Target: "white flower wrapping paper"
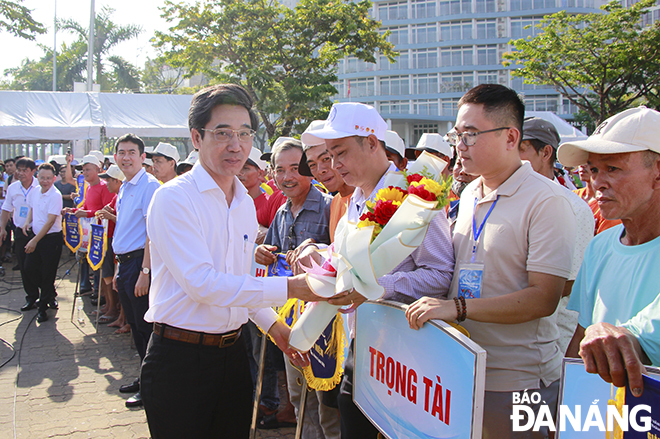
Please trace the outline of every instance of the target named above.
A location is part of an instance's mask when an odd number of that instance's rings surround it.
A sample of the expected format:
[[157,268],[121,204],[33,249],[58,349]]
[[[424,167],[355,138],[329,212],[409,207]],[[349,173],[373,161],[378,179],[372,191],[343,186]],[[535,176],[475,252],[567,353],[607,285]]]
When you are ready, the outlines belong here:
[[[431,221],[442,209],[436,209],[436,202],[424,200],[414,195],[408,195],[377,237],[371,242],[374,226],[358,228],[356,223],[350,223],[345,215],[340,221],[337,228],[330,258],[326,258],[336,271],[336,276],[320,274],[318,270],[309,270],[307,276],[307,283],[316,295],[328,298],[345,291],[355,290],[369,300],[379,299],[384,293],[384,288],[379,285],[377,279],[382,276],[389,273],[418,247],[422,243]],[[310,303],[292,329],[289,340],[289,345],[302,352],[308,352],[341,307],[325,302]],[[408,174],[423,172],[439,182],[443,170],[448,163],[432,155],[425,152],[409,167]],[[395,186],[403,189],[407,187],[405,176],[400,172],[386,174],[384,187]],[[328,250],[320,250],[321,254],[327,256]]]

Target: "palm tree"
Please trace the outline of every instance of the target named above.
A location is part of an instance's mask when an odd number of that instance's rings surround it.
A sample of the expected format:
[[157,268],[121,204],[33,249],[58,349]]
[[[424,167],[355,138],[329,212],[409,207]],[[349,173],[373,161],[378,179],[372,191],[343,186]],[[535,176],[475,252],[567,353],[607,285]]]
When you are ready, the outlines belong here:
[[[115,9],[104,6],[96,16],[95,21],[94,50],[93,61],[96,73],[96,83],[101,85],[101,90],[120,89],[130,89],[135,90],[139,88],[139,69],[121,57],[109,55],[110,51],[120,43],[136,37],[143,31],[140,25],[127,25],[121,26],[114,23],[110,18]],[[70,18],[62,21],[58,27],[78,34],[81,41],[87,41],[88,29]],[[112,65],[112,74],[108,75],[104,70],[104,60]]]

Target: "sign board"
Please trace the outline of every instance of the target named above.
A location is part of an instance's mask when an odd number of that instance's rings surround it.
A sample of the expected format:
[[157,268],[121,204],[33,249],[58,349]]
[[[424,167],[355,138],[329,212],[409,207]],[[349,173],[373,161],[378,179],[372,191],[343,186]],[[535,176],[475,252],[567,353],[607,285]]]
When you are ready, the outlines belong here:
[[[634,397],[622,388],[618,388],[606,382],[597,374],[591,374],[586,372],[582,359],[564,358],[562,370],[559,399],[559,409],[556,422],[557,434],[557,439],[599,439],[656,438],[660,428],[660,402],[649,402],[649,398],[653,398],[653,383],[645,377],[645,387],[643,395],[639,398]],[[626,421],[631,421],[630,413],[636,413],[636,422],[628,422],[627,432],[607,427],[608,409],[612,411],[612,406],[616,407],[620,415],[627,412],[629,416],[624,416]],[[649,432],[635,431],[637,426],[642,426],[643,422],[637,422],[641,417],[647,416],[653,419],[652,428]],[[660,369],[646,366],[648,376],[660,380]],[[647,404],[651,410],[650,414],[645,410],[635,409],[636,405]],[[612,427],[619,424],[612,413]],[[561,427],[563,417],[564,428]]]
[[405,317],[403,305],[393,302],[382,301],[365,303],[358,308],[355,344],[354,401],[375,426],[388,438],[446,438],[481,439],[485,382],[486,351],[450,325],[442,321],[427,322],[419,331],[411,330]]

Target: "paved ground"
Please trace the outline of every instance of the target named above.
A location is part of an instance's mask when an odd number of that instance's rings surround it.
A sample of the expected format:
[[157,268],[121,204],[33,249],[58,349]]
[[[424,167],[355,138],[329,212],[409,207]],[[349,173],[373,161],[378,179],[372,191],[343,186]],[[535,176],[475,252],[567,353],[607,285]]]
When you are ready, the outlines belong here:
[[[5,263],[6,274],[0,281],[0,364],[6,363],[0,369],[0,438],[24,438],[35,439],[55,437],[86,438],[148,438],[149,433],[143,408],[128,409],[123,405],[128,395],[118,393],[120,385],[132,381],[138,372],[139,359],[128,334],[114,335],[114,329],[101,325],[97,334],[88,314],[94,309],[85,298],[84,325],[70,322],[77,267],[69,252],[65,248],[56,284],[60,310],[48,311],[50,319],[42,324],[36,323],[36,310],[20,313],[25,297],[18,272],[11,270],[13,263]],[[294,438],[294,428],[258,432],[257,438]]]

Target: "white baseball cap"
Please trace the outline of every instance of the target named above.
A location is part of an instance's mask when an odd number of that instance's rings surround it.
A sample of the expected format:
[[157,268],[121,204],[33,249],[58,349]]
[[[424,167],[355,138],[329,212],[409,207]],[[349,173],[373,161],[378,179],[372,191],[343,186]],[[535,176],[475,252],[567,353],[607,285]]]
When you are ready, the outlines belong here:
[[155,156],[160,156],[175,160],[177,163],[180,159],[180,155],[177,149],[174,145],[167,143],[160,142],[152,152],[147,152],[146,154],[147,158],[152,158]]
[[609,118],[599,125],[589,139],[564,143],[560,145],[557,153],[558,159],[564,166],[573,167],[587,163],[589,153],[606,154],[626,153],[649,150],[660,154],[660,112],[642,106],[626,110]]
[[104,163],[105,158],[104,154],[101,151],[97,150],[91,150],[90,152],[89,150],[89,155],[94,155],[102,165],[103,161]]
[[332,106],[324,127],[320,130],[316,130],[312,133],[308,132],[303,134],[301,138],[302,142],[308,145],[317,145],[326,139],[335,139],[354,136],[364,136],[375,135],[380,141],[385,141],[385,133],[387,130],[387,124],[374,107],[361,103],[354,103],[337,103]]
[[186,158],[186,159],[182,161],[177,164],[177,173],[181,173],[184,165],[189,165],[194,166],[197,162],[199,157],[199,153],[198,151],[193,149]]
[[97,155],[89,154],[85,156],[84,156],[81,161],[79,165],[80,166],[87,164],[93,164],[101,168],[101,161],[95,156]]
[[262,170],[266,170],[268,163],[264,160],[261,159],[262,153],[258,148],[252,146],[248,159],[248,163],[252,164]]
[[398,153],[401,158],[405,157],[405,146],[404,142],[401,138],[395,131],[387,130],[385,134],[385,138],[384,140],[386,149],[388,149],[392,152]]
[[99,177],[104,178],[113,178],[122,181],[126,178],[125,177],[123,173],[118,166],[113,164],[102,174],[99,174]]
[[149,158],[145,158],[143,162],[143,165],[153,166],[153,160]]
[[438,133],[423,133],[415,148],[408,148],[408,150],[428,150],[440,153],[452,159],[454,154],[450,144]]
[[[308,126],[301,137],[301,141],[306,133],[313,133],[320,130],[325,127],[326,120],[313,120]],[[308,136],[307,139],[315,139],[313,143],[309,144],[302,141],[305,151],[311,147],[320,145],[324,144],[324,140],[317,138]]]

